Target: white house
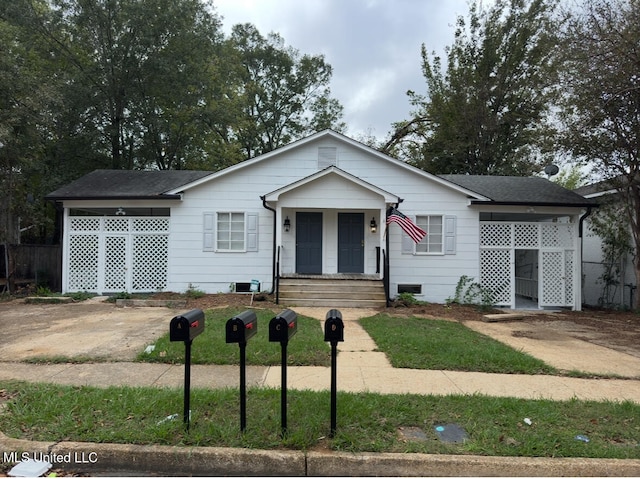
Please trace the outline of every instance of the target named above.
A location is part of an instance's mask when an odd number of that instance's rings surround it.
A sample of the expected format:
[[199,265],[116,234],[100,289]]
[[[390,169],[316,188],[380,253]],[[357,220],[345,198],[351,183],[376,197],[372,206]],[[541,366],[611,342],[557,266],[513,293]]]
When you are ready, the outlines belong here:
[[[468,276],[492,291],[496,305],[517,308],[517,299],[525,296],[538,307],[567,307],[580,310],[580,223],[594,203],[543,178],[452,175],[434,176],[328,129],[271,152],[216,172],[186,171],[129,171],[97,170],[49,194],[48,199],[61,203],[64,212],[63,291],[87,290],[101,293],[200,290],[210,293],[248,290],[255,279],[261,291],[283,293],[285,280],[289,286],[315,277],[335,286],[343,298],[315,299],[326,306],[349,305],[349,297],[356,297],[357,281],[367,280],[386,287],[387,299],[407,290],[420,300],[442,303],[453,296],[462,276]],[[416,245],[395,222],[386,227],[386,210],[393,205],[427,231],[426,238]],[[287,300],[303,304],[304,297]]]
[[[584,223],[582,266],[582,286],[583,304],[593,306],[606,307],[633,308],[634,296],[637,292],[637,282],[633,260],[636,251],[633,247],[614,262],[608,262],[603,253],[603,239],[592,229],[592,219],[590,215]],[[604,180],[578,188],[575,192],[587,198],[605,203],[622,204],[619,196],[618,187],[608,180]],[[632,245],[631,227],[627,222],[624,223],[629,230],[630,242]]]

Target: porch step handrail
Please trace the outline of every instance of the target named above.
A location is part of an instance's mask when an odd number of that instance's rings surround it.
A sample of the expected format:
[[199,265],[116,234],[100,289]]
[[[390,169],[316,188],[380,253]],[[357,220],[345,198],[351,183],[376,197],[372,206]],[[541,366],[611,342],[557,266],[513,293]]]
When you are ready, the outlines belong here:
[[390,266],[388,257],[385,249],[382,250],[383,264],[383,283],[385,295],[386,302],[386,306],[389,307],[390,305],[390,293],[389,272]]
[[281,247],[279,244],[276,251],[276,260],[275,275],[274,282],[275,302],[277,304],[279,304],[280,279],[280,257]]

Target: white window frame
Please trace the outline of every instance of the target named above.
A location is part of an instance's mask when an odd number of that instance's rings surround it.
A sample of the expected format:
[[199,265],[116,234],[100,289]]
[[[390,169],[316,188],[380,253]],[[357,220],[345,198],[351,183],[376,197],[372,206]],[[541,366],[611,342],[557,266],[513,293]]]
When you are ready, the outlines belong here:
[[[203,251],[226,253],[242,253],[256,251],[258,250],[258,221],[259,217],[258,213],[251,213],[239,211],[217,211],[215,212],[205,212],[203,219]],[[242,215],[242,231],[238,228],[234,231],[232,228],[233,224],[240,225],[239,216],[234,220],[233,215]],[[235,242],[239,244],[242,240],[242,247],[237,249],[231,248],[231,242]],[[222,215],[229,215],[227,220],[221,218]],[[220,228],[225,223],[230,228]],[[233,239],[229,236],[233,233],[237,236]],[[228,238],[221,238],[225,234],[229,234]],[[221,247],[221,243],[225,243],[225,247]]]
[[[427,235],[422,239],[420,243],[415,244],[415,255],[445,255],[444,247],[445,235],[444,229],[445,227],[445,215],[439,214],[426,214],[424,215],[416,215],[416,224],[427,232]],[[440,224],[431,224],[433,218],[437,218],[440,220]],[[435,250],[431,249],[434,247],[439,244],[439,249]],[[426,251],[420,251],[419,247],[425,247]],[[431,241],[437,237],[439,238],[439,242]],[[439,232],[435,233],[436,228],[439,227]]]
[[[246,252],[246,218],[244,212],[234,211],[216,211],[215,222],[216,233],[215,240],[215,252]],[[227,215],[229,219],[221,219],[222,215]],[[233,248],[232,244],[238,244],[240,248]],[[240,229],[236,229],[238,225],[242,225]],[[220,247],[223,244],[229,247]],[[227,237],[222,238],[223,234]],[[230,227],[226,230],[226,226]],[[220,227],[225,225],[225,228]],[[232,228],[236,226],[235,230]]]

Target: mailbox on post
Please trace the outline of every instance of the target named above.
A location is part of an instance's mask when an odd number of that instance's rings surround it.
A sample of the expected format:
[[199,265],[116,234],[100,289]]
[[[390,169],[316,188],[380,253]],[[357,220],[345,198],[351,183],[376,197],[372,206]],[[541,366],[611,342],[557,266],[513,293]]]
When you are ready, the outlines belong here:
[[247,310],[228,320],[226,324],[226,343],[245,343],[257,333],[257,317],[255,311]]
[[194,309],[182,315],[173,318],[170,323],[170,341],[190,341],[203,332],[205,323],[203,311],[199,309]]
[[293,311],[289,309],[285,309],[277,316],[270,321],[269,328],[269,342],[279,342],[288,341],[297,331],[297,314]]
[[331,346],[331,431],[330,436],[333,437],[336,431],[337,415],[337,342],[344,342],[344,325],[341,312],[336,309],[332,309],[327,312],[326,316],[324,329],[325,335],[324,340],[330,342]]
[[246,428],[246,346],[249,339],[256,335],[258,329],[257,316],[255,311],[247,310],[231,318],[226,323],[225,329],[226,331],[226,343],[238,343],[240,351],[240,423],[241,431],[244,432]]
[[281,346],[281,428],[283,437],[287,428],[287,347],[289,340],[297,331],[297,314],[293,311],[289,309],[285,309],[278,315],[271,320],[269,326],[269,342],[279,342]]
[[342,315],[340,311],[336,309],[332,309],[327,312],[326,317],[324,328],[324,340],[327,342],[344,342],[344,324],[342,319]]
[[170,341],[183,341],[185,345],[185,364],[183,421],[188,430],[190,419],[190,375],[191,353],[191,346],[193,339],[204,331],[205,320],[203,311],[199,309],[195,309],[173,318],[170,322]]

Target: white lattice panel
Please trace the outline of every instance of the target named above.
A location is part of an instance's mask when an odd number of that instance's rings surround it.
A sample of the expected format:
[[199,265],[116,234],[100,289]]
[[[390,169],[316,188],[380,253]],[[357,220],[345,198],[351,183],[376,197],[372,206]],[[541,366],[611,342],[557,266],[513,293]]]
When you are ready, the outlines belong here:
[[565,305],[565,264],[562,251],[542,251],[541,255],[543,275],[541,301],[543,305]]
[[[67,291],[120,292],[145,292],[165,289],[167,284],[168,260],[168,237],[170,217],[117,217],[70,217],[69,222],[68,260],[67,271]],[[95,234],[85,234],[91,231]]]
[[129,232],[129,219],[120,217],[104,217],[104,231],[109,232]]
[[542,247],[563,248],[574,248],[574,240],[575,228],[574,224],[566,223],[541,223],[541,229]]
[[480,247],[510,247],[512,243],[511,223],[481,223],[480,228]]
[[484,249],[480,251],[481,258],[480,265],[480,285],[491,290],[496,305],[511,305],[511,251],[503,249]]
[[133,242],[132,286],[132,291],[148,292],[166,289],[167,281],[168,249],[168,235],[133,235]]
[[127,290],[127,236],[105,236],[104,287],[104,291],[111,292],[121,292]]
[[78,232],[82,231],[87,232],[96,232],[100,230],[100,218],[90,217],[71,217],[69,223],[69,228],[71,232]]
[[538,224],[526,223],[514,223],[514,247],[528,249],[536,249],[539,247],[538,234],[539,229]]
[[133,232],[169,232],[169,218],[133,218]]
[[567,250],[565,253],[565,305],[573,304],[574,300],[574,281],[575,263],[574,258],[576,252]]
[[98,258],[97,254],[99,243],[99,235],[73,234],[69,238],[69,245],[67,271],[67,289],[72,292],[81,291],[96,291],[98,287]]

